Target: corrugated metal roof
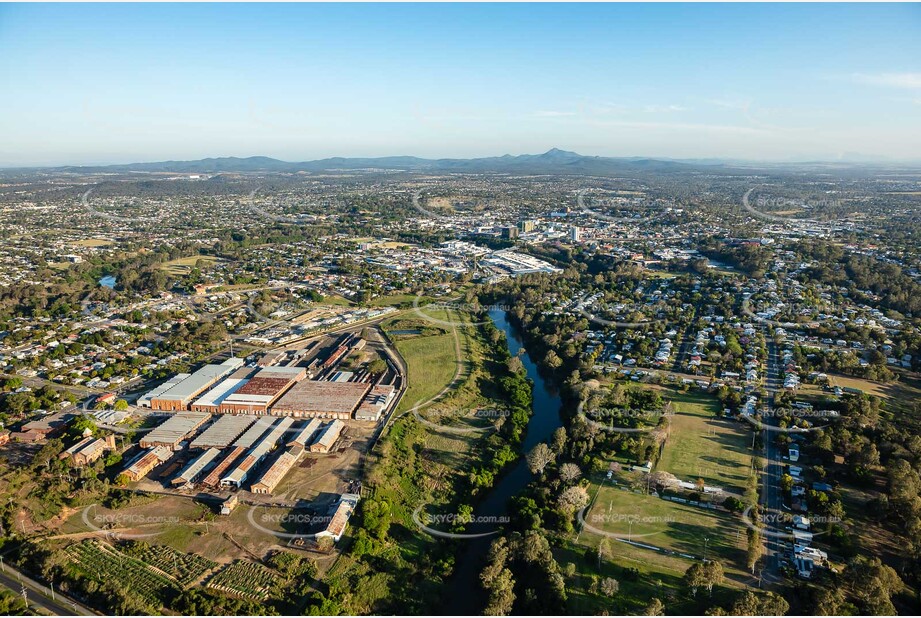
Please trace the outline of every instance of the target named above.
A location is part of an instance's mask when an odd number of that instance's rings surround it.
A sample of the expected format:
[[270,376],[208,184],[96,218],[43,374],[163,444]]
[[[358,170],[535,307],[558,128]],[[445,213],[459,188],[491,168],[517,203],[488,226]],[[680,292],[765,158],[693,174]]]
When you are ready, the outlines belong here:
[[238,466],[229,474],[223,477],[221,483],[231,483],[239,485],[245,480],[249,471],[281,440],[285,433],[293,424],[293,419],[289,417],[285,417],[278,420],[272,427],[248,453]]
[[222,415],[209,427],[196,438],[190,445],[193,448],[225,447],[235,440],[257,420],[257,416],[247,415]]
[[304,451],[301,447],[296,446],[281,454],[278,458],[253,485],[263,485],[267,491],[271,492],[297,462]]
[[338,438],[345,426],[343,422],[337,419],[331,422],[330,424],[323,428],[321,433],[317,439],[312,444],[321,445],[328,449],[332,447],[335,442]]
[[368,383],[350,382],[335,382],[306,380],[297,384],[276,403],[272,410],[306,412],[350,414],[356,409],[372,386]]
[[218,365],[210,364],[202,367],[187,378],[156,397],[157,399],[185,401],[193,397],[222,377],[227,375],[244,364],[243,359],[231,358]]
[[195,412],[181,412],[173,415],[167,420],[155,429],[140,439],[140,443],[153,443],[174,444],[178,442],[184,437],[206,421],[211,414]]
[[187,482],[191,482],[210,464],[219,456],[221,451],[215,448],[212,448],[207,450],[200,456],[188,464],[177,476],[177,480],[183,480]]
[[289,442],[289,444],[298,444],[302,446],[308,446],[314,436],[323,424],[319,419],[313,418],[301,429],[295,435]]

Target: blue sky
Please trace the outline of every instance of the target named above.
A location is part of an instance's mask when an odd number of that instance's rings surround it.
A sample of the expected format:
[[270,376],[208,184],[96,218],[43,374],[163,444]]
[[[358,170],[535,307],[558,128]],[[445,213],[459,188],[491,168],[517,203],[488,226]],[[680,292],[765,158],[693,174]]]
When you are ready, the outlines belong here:
[[262,154],[295,161],[334,156],[415,155],[429,157],[461,157],[542,152],[554,146],[595,156],[718,157],[775,160],[834,159],[847,153],[921,160],[921,5],[710,5],[402,4],[0,5],[0,165],[121,162]]

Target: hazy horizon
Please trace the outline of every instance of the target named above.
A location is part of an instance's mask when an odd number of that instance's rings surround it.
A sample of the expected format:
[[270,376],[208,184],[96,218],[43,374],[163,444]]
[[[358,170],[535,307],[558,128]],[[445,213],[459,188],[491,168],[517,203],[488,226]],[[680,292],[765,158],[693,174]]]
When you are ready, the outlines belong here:
[[11,5],[0,5],[0,83],[13,85],[0,103],[0,167],[118,164],[231,156],[268,156],[289,162],[335,157],[417,156],[423,158],[469,158],[543,152],[553,147],[593,156],[739,160],[773,162],[857,160],[899,162],[921,159],[921,8],[917,5],[354,5]]
[[921,165],[921,157],[901,159],[882,157],[863,156],[859,153],[845,153],[837,159],[828,158],[824,159],[753,159],[734,157],[696,157],[680,158],[663,155],[603,155],[572,151],[566,148],[555,146],[541,152],[504,152],[465,157],[420,157],[414,154],[400,153],[385,155],[364,156],[360,155],[349,156],[333,155],[317,158],[297,158],[291,159],[262,154],[234,155],[211,155],[193,159],[170,157],[154,159],[95,161],[80,163],[65,162],[42,164],[17,164],[0,161],[0,169],[78,167],[100,167],[155,164],[171,161],[180,162],[191,162],[204,160],[268,158],[290,164],[305,163],[329,159],[381,159],[409,157],[433,161],[442,160],[466,160],[496,158],[507,156],[539,156],[553,150],[559,150],[569,152],[585,157],[596,157],[616,159],[643,159],[682,162],[701,162],[780,165],[815,164],[846,164],[858,166],[864,165],[871,166],[876,164],[909,165]]

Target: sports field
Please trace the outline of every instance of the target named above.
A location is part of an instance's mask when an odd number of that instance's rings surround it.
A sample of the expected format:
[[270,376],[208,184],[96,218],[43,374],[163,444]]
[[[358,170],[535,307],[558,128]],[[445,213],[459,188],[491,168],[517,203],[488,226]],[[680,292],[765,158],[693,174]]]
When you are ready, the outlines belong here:
[[606,484],[600,490],[591,507],[585,514],[585,522],[589,526],[583,534],[596,534],[591,528],[625,539],[647,544],[700,558],[706,553],[708,558],[720,558],[724,565],[744,563],[746,538],[743,525],[739,517],[727,513],[676,503],[651,495],[646,495]]
[[746,427],[735,421],[722,419],[717,416],[721,409],[719,401],[713,396],[702,393],[680,393],[671,390],[666,396],[673,401],[675,414],[671,419],[671,427],[665,447],[656,469],[670,473],[682,480],[693,482],[702,477],[707,485],[714,485],[739,494],[743,493],[750,469],[752,453],[750,446],[751,434]]
[[[577,575],[567,581],[570,612],[587,615],[616,611],[622,614],[638,614],[651,597],[671,598],[670,609],[675,614],[700,612],[685,594],[684,574],[695,559],[628,544],[618,538],[700,558],[706,557],[721,562],[727,575],[722,586],[714,590],[714,598],[733,596],[729,589],[758,581],[745,569],[747,535],[739,516],[675,503],[656,497],[614,487],[605,482],[584,517],[589,527],[582,527],[577,537],[553,553],[560,563],[574,562],[578,567]],[[620,593],[612,600],[589,592],[589,574],[615,577],[621,584]],[[596,554],[599,545],[606,537],[611,551],[611,559],[599,563]],[[636,569],[635,577],[626,577],[627,569]],[[596,484],[589,490],[594,494]]]

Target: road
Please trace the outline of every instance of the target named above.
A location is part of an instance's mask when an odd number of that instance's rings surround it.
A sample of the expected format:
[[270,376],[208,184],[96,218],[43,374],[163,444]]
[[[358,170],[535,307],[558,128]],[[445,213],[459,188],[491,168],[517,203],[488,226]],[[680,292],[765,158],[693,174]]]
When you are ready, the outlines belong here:
[[58,592],[54,592],[9,566],[4,564],[0,573],[0,584],[8,588],[17,594],[21,595],[24,588],[26,592],[26,597],[30,606],[44,611],[53,615],[65,616],[76,615],[91,616],[99,614]]
[[[762,515],[772,515],[765,524],[766,531],[783,533],[782,527],[777,525],[780,517],[774,517],[782,513],[783,496],[780,482],[783,471],[782,455],[774,440],[778,433],[772,428],[779,422],[771,413],[763,419],[765,428],[762,433],[766,464],[761,495]],[[764,333],[768,354],[765,381],[765,388],[767,395],[765,406],[769,411],[773,409],[773,396],[782,386],[781,361],[777,344],[769,337],[766,327]],[[771,583],[780,581],[780,561],[783,551],[778,540],[783,537],[765,534],[765,561],[764,577],[766,582]]]

